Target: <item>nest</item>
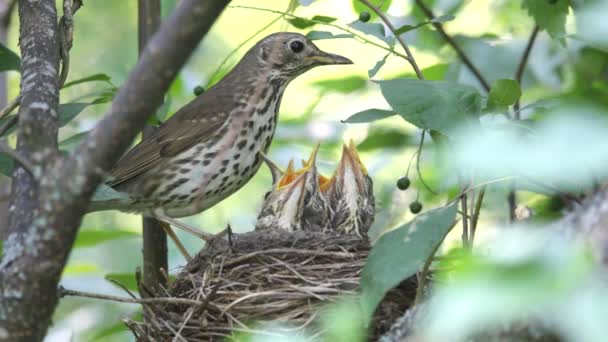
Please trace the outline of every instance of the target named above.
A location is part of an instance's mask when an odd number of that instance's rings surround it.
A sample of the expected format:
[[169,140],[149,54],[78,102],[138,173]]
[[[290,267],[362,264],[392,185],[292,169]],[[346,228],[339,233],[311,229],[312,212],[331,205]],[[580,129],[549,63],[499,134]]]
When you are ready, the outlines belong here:
[[[323,332],[317,321],[323,306],[345,296],[357,294],[360,274],[370,249],[369,241],[353,235],[339,235],[315,232],[255,231],[234,236],[231,243],[219,241],[206,247],[190,262],[185,266],[168,290],[170,296],[176,298],[176,303],[148,305],[144,307],[146,322],[127,321],[128,326],[139,341],[221,341],[232,337],[241,332],[259,332],[260,322],[285,323],[292,333],[320,336]],[[411,277],[389,293],[376,311],[369,333],[371,340],[389,329],[391,323],[411,305],[415,296],[416,282]]]

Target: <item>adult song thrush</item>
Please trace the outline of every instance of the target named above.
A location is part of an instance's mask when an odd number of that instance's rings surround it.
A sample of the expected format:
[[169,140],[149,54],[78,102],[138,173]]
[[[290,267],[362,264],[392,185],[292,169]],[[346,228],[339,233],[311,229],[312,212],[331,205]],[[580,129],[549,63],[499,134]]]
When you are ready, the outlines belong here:
[[302,34],[285,32],[272,34],[255,44],[222,80],[179,110],[151,135],[145,138],[122,157],[111,172],[112,179],[106,184],[128,195],[126,199],[100,201],[91,203],[90,211],[117,209],[123,211],[138,212],[187,230],[191,229],[173,218],[193,215],[211,207],[231,195],[247,183],[257,171],[262,161],[258,152],[267,152],[275,131],[278,110],[284,90],[290,81],[316,66],[336,64],[353,64],[350,60],[341,56],[323,52]]

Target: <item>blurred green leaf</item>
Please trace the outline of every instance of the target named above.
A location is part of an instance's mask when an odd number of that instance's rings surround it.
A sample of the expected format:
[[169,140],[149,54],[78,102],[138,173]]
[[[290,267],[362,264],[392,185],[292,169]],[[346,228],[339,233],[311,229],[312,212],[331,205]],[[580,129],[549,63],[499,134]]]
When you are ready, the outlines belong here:
[[536,23],[542,30],[546,30],[553,39],[563,39],[565,35],[565,26],[570,4],[570,0],[523,0],[523,7],[527,9],[528,14],[533,18]]
[[84,110],[88,106],[92,103],[76,102],[73,103],[60,104],[58,108],[59,118],[59,126],[62,127],[68,123]]
[[156,113],[155,118],[159,121],[157,122],[161,123],[167,119],[172,102],[172,98],[168,93],[165,97],[165,101],[163,103],[159,108]]
[[334,34],[330,32],[326,31],[316,31],[314,30],[307,33],[306,36],[308,39],[313,40],[335,39],[342,38],[350,38],[355,37],[351,34]]
[[363,88],[367,85],[367,81],[364,77],[358,76],[349,76],[335,79],[323,80],[312,83],[312,86],[319,88],[323,93],[328,92],[336,92],[346,94]]
[[492,87],[488,96],[488,107],[499,107],[510,106],[516,103],[516,102],[521,96],[521,89],[519,84],[517,81],[510,79],[500,79],[495,81]]
[[301,29],[303,29],[311,27],[317,24],[315,21],[301,17],[296,17],[292,18],[286,19],[290,24],[296,28]]
[[9,177],[12,177],[12,175],[14,168],[14,162],[12,157],[5,153],[0,153],[0,173],[1,173]]
[[439,17],[437,17],[429,21],[427,21],[414,25],[412,25],[406,24],[396,29],[395,32],[396,35],[400,35],[407,32],[411,31],[428,24],[435,23],[442,23],[453,20],[455,17],[452,15],[443,15]]
[[[599,312],[590,310],[600,298],[603,305],[607,300],[604,282],[601,286],[603,294],[598,299],[593,278],[590,277],[593,261],[585,244],[560,234],[554,227],[543,229],[536,227],[514,227],[510,230],[500,230],[500,235],[485,243],[484,253],[466,253],[457,261],[444,266],[452,269],[449,276],[442,275],[428,304],[427,319],[420,327],[438,340],[464,340],[480,331],[501,330],[515,322],[537,322],[541,320],[549,327],[562,326],[559,331],[564,332],[562,322],[572,320],[571,313],[581,304],[580,297],[584,297],[589,305],[582,312]],[[603,332],[603,339],[576,338],[571,340],[592,341],[602,341],[606,338]],[[582,321],[589,321],[589,315],[572,325],[580,325]],[[571,336],[589,336],[579,331]],[[606,311],[605,306],[601,305],[602,311]],[[604,332],[602,319],[602,329],[598,330]],[[467,309],[462,310],[464,304]]]
[[110,76],[107,75],[102,73],[97,73],[99,74],[96,74],[85,77],[78,79],[65,83],[63,87],[64,89],[72,86],[75,85],[88,82],[105,82],[113,86]]
[[337,302],[325,306],[321,312],[322,315],[320,321],[324,329],[323,341],[337,341],[362,342],[367,340],[365,330],[364,319],[362,316],[361,308],[353,298],[342,298]]
[[60,142],[59,143],[59,149],[63,151],[72,151],[82,140],[89,132],[90,131],[84,131],[86,132],[82,132],[72,135],[71,137],[67,138]]
[[[90,103],[84,102],[77,102],[62,104],[58,105],[59,118],[58,124],[60,128],[66,125],[85,109],[87,106],[97,104],[95,101]],[[16,115],[10,115],[0,120],[0,125],[4,124],[7,121],[13,119]],[[5,135],[11,134],[13,132],[17,129],[17,125],[13,125],[12,127],[5,132]]]
[[[377,16],[377,15],[364,4],[362,3],[358,0],[352,0],[352,4],[354,11],[358,14],[366,10],[369,14],[370,12],[371,18],[372,20],[378,17]],[[383,13],[386,13],[392,2],[391,0],[370,0],[370,3],[375,6],[379,8]]]
[[444,23],[455,19],[455,16],[450,14],[445,14],[447,15],[442,15],[438,17],[432,19],[430,22],[437,23]]
[[104,242],[112,240],[119,239],[127,237],[132,237],[139,236],[139,234],[130,231],[118,230],[81,230],[78,234],[74,246],[76,248],[90,247]]
[[381,60],[377,61],[373,68],[368,70],[368,77],[371,78],[375,76],[384,65],[385,64],[388,57],[389,57],[390,53],[387,53]]
[[[105,279],[109,281],[112,280],[117,282],[123,285],[128,289],[132,291],[138,291],[138,289],[136,281],[135,274],[131,273],[112,273],[105,275]],[[117,286],[114,282],[111,283]]]
[[20,57],[16,53],[9,49],[4,45],[0,43],[0,72],[8,71],[13,70],[19,71],[21,62]]
[[331,23],[337,20],[337,18],[333,17],[326,16],[320,15],[316,15],[311,18],[312,20],[321,22],[326,23]]
[[387,291],[396,286],[402,281],[416,273],[435,249],[443,240],[453,225],[458,206],[457,201],[451,205],[431,210],[417,216],[413,221],[382,235],[373,246],[361,275],[361,302],[366,319],[369,319]]
[[472,87],[452,82],[438,81],[425,81],[401,78],[387,81],[374,81],[380,85],[383,96],[395,111],[401,115],[404,119],[420,128],[438,130],[444,134],[456,125],[477,120],[481,105],[481,97],[478,91]]
[[347,119],[342,121],[342,123],[367,123],[387,118],[394,115],[397,115],[397,113],[391,110],[372,109],[368,109],[354,114]]
[[365,139],[356,147],[360,151],[368,151],[377,149],[394,148],[400,148],[407,145],[410,139],[410,135],[400,130],[387,128],[375,128],[370,131]]
[[377,23],[366,23],[359,21],[355,21],[347,25],[351,28],[366,34],[371,35],[375,37],[392,45],[393,42],[392,37],[386,37],[385,33],[385,29],[383,24]]

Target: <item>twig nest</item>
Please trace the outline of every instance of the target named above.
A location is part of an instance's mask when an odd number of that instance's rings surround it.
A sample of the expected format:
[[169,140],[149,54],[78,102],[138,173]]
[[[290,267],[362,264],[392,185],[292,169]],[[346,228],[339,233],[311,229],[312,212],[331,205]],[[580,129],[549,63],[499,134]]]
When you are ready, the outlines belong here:
[[[344,235],[311,231],[262,230],[234,236],[231,244],[224,239],[205,248],[189,263],[185,266],[168,291],[171,297],[191,299],[194,304],[172,304],[145,307],[147,319],[146,323],[131,321],[127,323],[138,339],[142,341],[161,341],[172,340],[178,335],[177,341],[220,341],[242,332],[259,332],[260,323],[270,322],[288,327],[293,334],[323,334],[322,329],[317,320],[320,315],[320,308],[342,297],[358,293],[360,274],[370,249],[369,241],[353,234]],[[370,332],[370,339],[374,339],[389,328],[390,324],[414,301],[416,285],[414,279],[409,279],[389,294],[376,312]]]

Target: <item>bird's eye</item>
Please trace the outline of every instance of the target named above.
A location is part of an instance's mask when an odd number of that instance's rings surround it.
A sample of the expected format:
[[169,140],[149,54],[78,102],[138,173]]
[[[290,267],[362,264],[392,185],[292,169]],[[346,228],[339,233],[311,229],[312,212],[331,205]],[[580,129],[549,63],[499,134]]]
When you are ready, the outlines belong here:
[[304,48],[304,44],[301,41],[295,40],[289,44],[290,48],[293,52],[297,53],[301,52]]

